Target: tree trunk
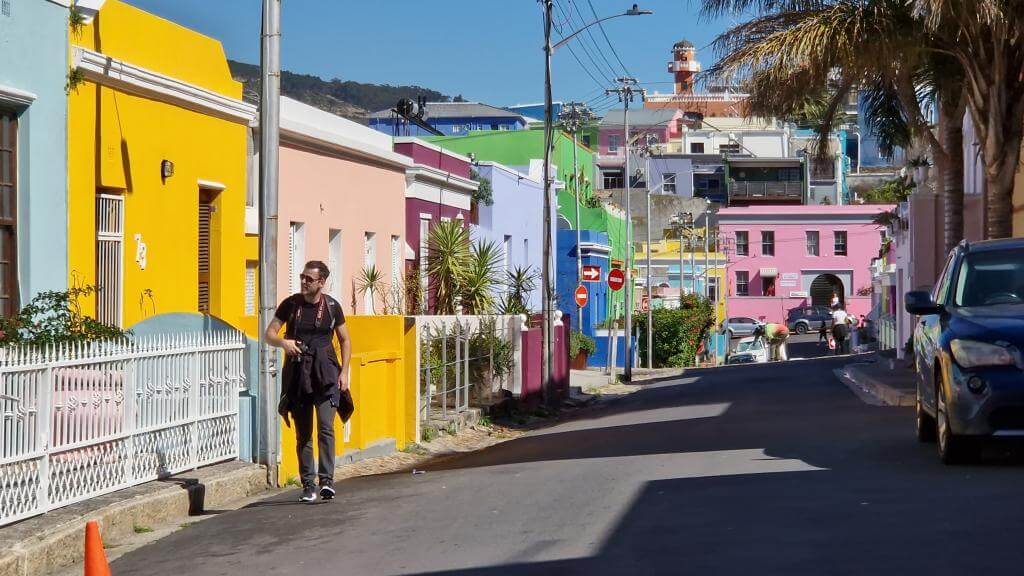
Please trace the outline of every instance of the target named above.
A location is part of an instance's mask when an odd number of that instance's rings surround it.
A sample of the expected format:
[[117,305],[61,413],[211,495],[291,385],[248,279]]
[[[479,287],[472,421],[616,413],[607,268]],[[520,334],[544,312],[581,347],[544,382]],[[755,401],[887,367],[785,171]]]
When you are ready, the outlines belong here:
[[986,192],[985,239],[1007,238],[1012,236],[1013,200],[1014,183],[1018,172],[1024,124],[1024,106],[1018,104],[1007,106],[1008,110],[1001,110],[1000,116],[1006,119],[1003,123],[996,124],[990,120],[988,134],[983,151],[985,162]]
[[945,155],[945,169],[941,171],[944,224],[944,254],[948,254],[964,237],[964,165],[963,142],[963,107],[953,103],[939,103],[939,119],[940,137]]

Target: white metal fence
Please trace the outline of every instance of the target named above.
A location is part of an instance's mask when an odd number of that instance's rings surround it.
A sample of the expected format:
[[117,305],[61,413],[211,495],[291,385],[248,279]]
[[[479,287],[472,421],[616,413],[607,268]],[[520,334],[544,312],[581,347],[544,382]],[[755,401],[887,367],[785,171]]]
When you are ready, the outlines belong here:
[[246,380],[243,362],[244,336],[237,330],[204,333],[140,337],[128,341],[83,343],[38,349],[8,348],[0,351],[0,526],[59,507],[206,464],[238,457],[238,395]]
[[418,316],[416,320],[418,351],[418,367],[419,413],[421,423],[467,410],[471,405],[492,402],[503,389],[515,395],[521,385],[521,319],[517,316]]

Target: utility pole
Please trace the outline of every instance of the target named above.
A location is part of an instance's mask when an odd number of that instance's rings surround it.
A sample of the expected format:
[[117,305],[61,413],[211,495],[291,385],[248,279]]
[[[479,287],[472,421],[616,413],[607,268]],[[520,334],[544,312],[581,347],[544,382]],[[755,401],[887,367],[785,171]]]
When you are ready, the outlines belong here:
[[639,95],[642,101],[646,99],[646,90],[636,88],[637,79],[629,77],[620,77],[615,80],[620,84],[617,88],[605,90],[606,95],[615,93],[624,105],[624,135],[625,157],[624,169],[625,199],[625,211],[627,216],[625,263],[625,274],[626,280],[624,290],[626,349],[624,360],[624,380],[630,383],[632,375],[632,314],[633,310],[632,299],[633,280],[632,275],[633,250],[632,241],[632,218],[630,206],[631,179],[630,166],[630,135],[628,118],[629,106],[635,95]]
[[544,7],[545,69],[544,113],[543,194],[543,223],[542,302],[542,335],[544,350],[542,361],[542,394],[544,402],[549,405],[555,403],[555,394],[553,388],[553,319],[552,304],[553,292],[551,284],[552,279],[551,262],[552,249],[551,230],[551,192],[552,180],[550,172],[551,154],[553,143],[553,114],[551,72],[553,50],[551,39],[553,0],[543,0]]
[[650,169],[651,143],[649,139],[642,150],[645,159],[646,217],[646,274],[645,281],[647,301],[648,302],[646,336],[647,350],[646,367],[653,370],[653,300],[651,274],[651,197],[652,191],[650,185]]
[[276,366],[277,352],[266,343],[263,332],[273,319],[277,298],[278,177],[279,161],[280,64],[281,0],[263,0],[261,47],[261,92],[259,112],[260,151],[259,162],[260,261],[259,272],[260,323],[258,329],[259,337],[261,392],[264,407],[262,419],[265,423],[266,461],[269,485],[278,486],[278,430]]
[[[581,204],[580,200],[581,186],[581,180],[578,167],[577,140],[578,132],[594,119],[592,112],[584,103],[570,102],[564,105],[559,117],[564,129],[572,134],[573,142],[573,174],[575,206],[576,255],[577,265],[577,286],[582,285],[581,219],[580,214]],[[582,333],[582,308],[577,305],[577,323],[578,331]]]

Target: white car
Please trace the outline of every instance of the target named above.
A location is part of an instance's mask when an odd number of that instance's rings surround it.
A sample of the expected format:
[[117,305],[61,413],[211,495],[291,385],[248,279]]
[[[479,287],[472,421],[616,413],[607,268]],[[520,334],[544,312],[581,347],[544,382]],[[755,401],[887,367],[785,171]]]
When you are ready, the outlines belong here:
[[768,350],[764,343],[763,339],[754,337],[747,337],[740,340],[736,347],[735,351],[729,356],[727,363],[730,364],[753,363],[764,363],[768,362]]

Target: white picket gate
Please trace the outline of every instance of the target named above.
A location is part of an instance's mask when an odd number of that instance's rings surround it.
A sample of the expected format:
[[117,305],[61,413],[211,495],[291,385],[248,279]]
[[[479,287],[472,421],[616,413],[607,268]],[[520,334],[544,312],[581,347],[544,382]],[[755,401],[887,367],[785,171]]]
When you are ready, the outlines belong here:
[[136,337],[128,341],[79,343],[42,349],[0,348],[0,526],[66,505],[210,463],[238,458],[238,392],[245,387],[244,336],[235,330],[203,333]]

